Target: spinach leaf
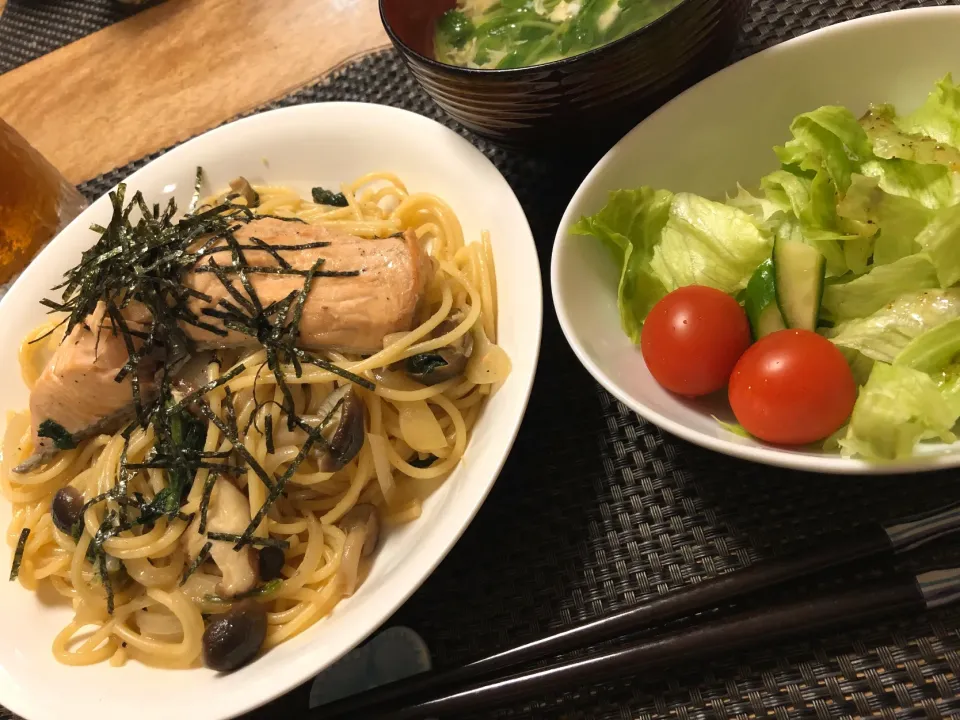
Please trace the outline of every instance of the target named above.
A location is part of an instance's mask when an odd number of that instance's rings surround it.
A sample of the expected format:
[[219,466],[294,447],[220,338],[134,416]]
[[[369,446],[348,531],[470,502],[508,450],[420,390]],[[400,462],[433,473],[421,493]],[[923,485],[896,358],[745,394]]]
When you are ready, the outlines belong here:
[[441,16],[437,23],[438,38],[441,43],[457,49],[462,48],[475,32],[475,26],[467,16],[460,10],[449,10]]
[[409,357],[406,361],[405,366],[406,371],[413,375],[427,375],[435,370],[448,364],[446,360],[437,353],[427,352]]
[[75,448],[77,444],[72,435],[62,425],[51,419],[45,419],[40,423],[37,433],[39,437],[46,437],[52,439],[56,448],[60,450],[66,450]]
[[343,193],[335,193],[322,187],[314,187],[311,192],[313,201],[318,204],[337,207],[348,207],[348,202]]

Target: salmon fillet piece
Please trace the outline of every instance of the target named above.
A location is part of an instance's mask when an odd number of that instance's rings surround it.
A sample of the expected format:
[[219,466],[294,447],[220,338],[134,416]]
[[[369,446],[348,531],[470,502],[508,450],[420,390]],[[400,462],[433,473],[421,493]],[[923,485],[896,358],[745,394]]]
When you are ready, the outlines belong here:
[[[402,236],[368,240],[329,231],[322,227],[264,217],[243,225],[235,233],[236,240],[246,248],[253,244],[252,237],[272,246],[286,247],[308,245],[306,249],[278,250],[277,254],[294,270],[307,271],[322,257],[321,271],[358,272],[357,277],[315,277],[302,312],[298,346],[307,349],[336,349],[361,354],[371,354],[382,349],[384,336],[412,329],[417,308],[433,268],[413,232],[409,231]],[[261,305],[265,307],[301,290],[305,279],[301,275],[247,274]],[[194,271],[187,274],[183,284],[211,297],[212,301],[193,299],[187,306],[200,317],[203,307],[215,307],[222,299],[237,304],[215,273]],[[231,330],[225,338],[194,326],[186,326],[188,336],[202,347],[220,348],[259,344],[253,338]],[[281,267],[274,256],[267,251],[244,249],[244,265],[269,268]],[[213,254],[197,263],[201,270],[212,261],[219,265],[228,265],[233,260],[225,242],[214,245]],[[241,280],[234,274],[227,278],[237,293],[246,297]],[[324,247],[308,247],[317,242],[330,243]],[[210,324],[221,325],[218,320],[205,317]]]
[[[35,455],[48,455],[56,450],[52,439],[38,436],[39,425],[45,420],[53,420],[79,439],[122,423],[132,417],[134,398],[130,376],[118,383],[114,379],[127,362],[129,356],[123,336],[112,331],[113,326],[108,317],[105,321],[106,307],[101,301],[85,323],[77,324],[59,346],[39,377],[30,395],[30,409],[33,428]],[[154,395],[153,363],[146,363],[139,376],[141,397],[145,401]]]
[[[303,308],[297,346],[315,350],[334,348],[361,354],[372,354],[382,349],[384,336],[413,329],[417,311],[433,266],[412,232],[399,236],[373,240],[332,232],[322,227],[264,217],[238,227],[234,235],[243,247],[254,244],[252,237],[280,249],[275,252],[294,270],[308,270],[323,257],[322,271],[357,272],[353,277],[315,277]],[[129,359],[124,338],[109,331],[112,326],[108,318],[97,342],[97,331],[104,317],[103,302],[84,324],[77,325],[58,347],[31,392],[30,406],[35,446],[34,459],[56,452],[52,440],[36,434],[43,420],[54,420],[78,440],[99,432],[111,432],[132,416],[133,398],[130,378],[118,383],[114,379]],[[204,308],[215,307],[222,299],[237,304],[215,273],[192,270],[184,275],[183,284],[209,296],[212,300],[191,299],[190,309],[209,324],[222,327],[221,320],[201,314]],[[303,288],[303,275],[247,274],[260,303],[265,307]],[[201,348],[227,348],[259,345],[256,339],[232,329],[224,336],[184,323],[186,334]],[[271,252],[244,249],[245,265],[259,267],[281,267]],[[232,253],[216,251],[198,262],[197,269],[214,262],[229,266]],[[125,320],[131,324],[150,320],[143,307],[124,309]],[[153,377],[140,374],[141,394],[147,399],[155,389]],[[234,273],[225,277],[242,296],[247,296],[238,277]],[[218,251],[227,245],[222,241],[211,248]],[[317,243],[329,243],[322,247],[308,247]],[[303,244],[306,248],[282,249]]]

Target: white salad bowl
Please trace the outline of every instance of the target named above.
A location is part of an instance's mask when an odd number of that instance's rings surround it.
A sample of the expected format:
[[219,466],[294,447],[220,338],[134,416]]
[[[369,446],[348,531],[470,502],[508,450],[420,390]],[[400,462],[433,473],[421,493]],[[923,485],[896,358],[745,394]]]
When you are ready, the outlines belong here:
[[792,118],[823,105],[843,105],[858,115],[872,104],[891,103],[906,112],[922,104],[933,85],[947,73],[960,71],[960,7],[939,7],[881,14],[816,31],[752,56],[699,83],[646,119],[610,150],[585,179],[566,210],[556,236],[551,271],[553,301],[566,338],[587,370],[613,395],[637,413],[675,435],[718,452],[766,464],[827,473],[862,474],[894,473],[960,466],[960,445],[923,445],[919,456],[881,465],[812,449],[785,449],[738,436],[716,421],[736,422],[723,397],[699,401],[683,399],[664,390],[650,375],[639,350],[621,330],[617,302],[619,269],[604,247],[594,239],[570,234],[572,224],[604,207],[609,191],[646,185],[719,199],[736,194],[738,182],[749,188],[779,165],[772,148],[787,141]]
[[[432,120],[405,111],[372,104],[330,103],[293,107],[253,116],[211,131],[165,154],[127,179],[129,190],[142,190],[148,201],[165,203],[172,194],[182,208],[190,204],[196,167],[203,166],[208,190],[221,188],[239,174],[256,183],[285,184],[309,196],[311,186],[335,187],[374,171],[393,171],[414,191],[434,193],[447,201],[459,216],[469,240],[489,229],[496,262],[500,315],[498,340],[512,360],[512,373],[499,392],[492,397],[477,423],[460,466],[424,504],[422,517],[387,534],[365,582],[327,618],[233,674],[219,675],[206,669],[157,670],[132,662],[118,669],[105,664],[73,668],[56,663],[51,650],[55,635],[71,620],[72,612],[49,594],[35,595],[15,583],[0,582],[0,704],[29,720],[92,720],[129,714],[140,720],[165,720],[172,713],[183,720],[218,720],[239,715],[286,692],[322,670],[369,636],[420,586],[456,542],[490,491],[514,440],[528,401],[537,362],[542,321],[542,288],[537,254],[528,222],[512,190],[493,165],[467,141]],[[96,239],[88,225],[110,220],[109,199],[103,196],[69,226],[30,265],[0,303],[0,368],[8,379],[0,399],[0,418],[27,405],[28,394],[20,379],[17,350],[25,334],[47,317],[39,302]],[[0,524],[5,531],[12,515],[6,501],[0,502]],[[5,567],[9,567],[10,551],[3,551]]]

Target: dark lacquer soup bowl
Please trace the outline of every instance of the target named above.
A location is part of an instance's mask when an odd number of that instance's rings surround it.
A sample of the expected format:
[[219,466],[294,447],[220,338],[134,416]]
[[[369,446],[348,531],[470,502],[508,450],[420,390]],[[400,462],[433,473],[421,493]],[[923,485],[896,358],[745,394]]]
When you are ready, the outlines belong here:
[[[456,7],[456,0],[380,0],[381,19],[391,40],[423,88],[450,116],[475,132],[503,144],[529,146],[559,143],[569,146],[595,140],[602,142],[633,127],[647,114],[690,85],[721,67],[732,49],[750,0],[683,0],[659,18],[617,40],[577,55],[539,65],[506,69],[476,69],[443,63],[435,59],[436,25],[444,13]],[[561,153],[565,145],[556,145]]]

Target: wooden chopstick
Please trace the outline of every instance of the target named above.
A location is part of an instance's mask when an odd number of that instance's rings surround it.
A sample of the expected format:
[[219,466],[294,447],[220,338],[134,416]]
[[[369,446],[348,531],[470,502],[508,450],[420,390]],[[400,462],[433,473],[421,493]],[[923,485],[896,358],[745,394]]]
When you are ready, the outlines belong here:
[[960,530],[960,509],[959,505],[882,525],[867,525],[852,532],[834,535],[814,546],[793,555],[758,563],[748,568],[720,576],[646,602],[633,608],[617,612],[447,671],[427,673],[383,686],[318,708],[316,717],[327,720],[380,717],[372,714],[382,708],[410,707],[413,699],[449,697],[443,693],[451,688],[475,687],[480,680],[522,665],[652,628],[670,621],[713,608],[758,591],[812,575],[829,568],[865,558],[909,550],[937,538]]

